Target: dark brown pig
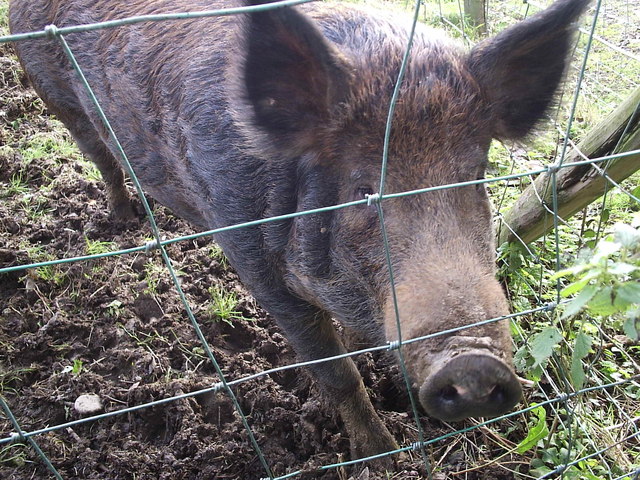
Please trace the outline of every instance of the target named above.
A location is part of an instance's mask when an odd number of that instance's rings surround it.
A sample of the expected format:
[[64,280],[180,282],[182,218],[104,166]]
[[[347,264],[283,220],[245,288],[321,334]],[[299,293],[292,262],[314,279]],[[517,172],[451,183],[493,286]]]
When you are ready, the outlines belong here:
[[[147,193],[199,228],[208,229],[362,199],[378,191],[385,126],[390,100],[408,39],[409,23],[358,7],[324,3],[239,16],[168,22],[153,22],[65,35]],[[558,0],[553,6],[467,51],[428,28],[418,26],[393,121],[385,193],[392,193],[483,178],[491,138],[518,139],[529,133],[548,108],[566,69],[574,22],[586,8],[589,0]],[[215,237],[253,295],[276,319],[303,360],[315,359],[345,353],[331,318],[366,333],[373,343],[399,338],[376,206],[361,205],[222,233]],[[396,283],[403,340],[507,314],[507,300],[496,280],[489,199],[481,184],[382,201]],[[522,393],[511,364],[512,350],[508,324],[502,320],[403,347],[412,382],[428,415],[446,420],[503,414],[517,403]],[[51,111],[65,123],[81,148],[101,169],[116,218],[133,215],[114,146],[56,39],[41,39],[16,44],[18,55],[32,83]],[[13,33],[111,20],[135,15],[208,9],[228,5],[219,0],[12,0],[9,20]],[[365,456],[394,448],[396,443],[374,411],[352,359],[341,359],[312,366],[314,376],[339,410],[351,438],[354,456]]]

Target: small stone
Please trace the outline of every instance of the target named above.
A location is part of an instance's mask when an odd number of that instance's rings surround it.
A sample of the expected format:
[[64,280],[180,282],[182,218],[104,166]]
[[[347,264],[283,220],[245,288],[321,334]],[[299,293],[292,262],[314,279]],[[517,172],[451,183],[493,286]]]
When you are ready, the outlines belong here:
[[83,394],[76,399],[74,403],[74,410],[81,415],[88,415],[95,414],[103,410],[103,404],[101,399],[98,395],[94,394]]

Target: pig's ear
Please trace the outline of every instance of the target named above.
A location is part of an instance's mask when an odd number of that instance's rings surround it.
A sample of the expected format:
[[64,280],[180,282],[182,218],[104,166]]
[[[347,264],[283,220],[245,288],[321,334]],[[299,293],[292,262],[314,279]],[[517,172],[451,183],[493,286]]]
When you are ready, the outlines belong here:
[[529,133],[553,101],[557,89],[564,76],[568,63],[576,21],[588,6],[591,0],[558,0],[555,4],[543,11],[505,30],[495,37],[479,43],[470,53],[467,60],[469,68],[477,80],[490,107],[494,126],[494,137],[504,139],[518,139]]
[[309,18],[295,9],[289,7],[248,14],[241,32],[241,58],[236,60],[234,88],[240,104],[236,104],[235,120],[242,124],[246,134],[255,134],[280,149],[287,149],[290,154],[299,153],[317,143],[319,132],[349,91],[350,70],[347,62],[339,52],[324,36]]

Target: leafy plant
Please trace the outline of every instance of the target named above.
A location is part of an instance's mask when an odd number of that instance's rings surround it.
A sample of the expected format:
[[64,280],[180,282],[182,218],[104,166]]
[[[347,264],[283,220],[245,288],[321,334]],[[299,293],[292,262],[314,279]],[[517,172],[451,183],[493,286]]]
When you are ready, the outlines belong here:
[[546,422],[547,415],[546,414],[546,410],[541,405],[532,410],[534,417],[530,424],[528,433],[524,440],[521,441],[516,448],[517,452],[522,454],[532,449],[537,445],[539,441],[545,439],[549,433],[549,429]]
[[[573,278],[572,282],[560,292],[563,297],[575,296],[565,308],[562,315],[563,319],[570,318],[584,310],[589,314],[598,317],[610,317],[622,320],[624,333],[632,339],[638,339],[640,330],[640,231],[632,225],[618,223],[613,226],[613,233],[600,241],[592,251],[588,251],[575,265],[556,274],[554,278]],[[634,225],[640,225],[640,216],[636,215]]]
[[116,299],[109,303],[106,307],[106,311],[107,315],[113,318],[119,318],[122,314],[124,307],[123,303],[120,301]]
[[[561,348],[565,354],[561,356],[567,360],[569,379],[576,390],[582,389],[586,378],[583,361],[589,354],[595,341],[593,335],[598,331],[603,319],[607,318],[607,327],[622,331],[632,339],[637,339],[640,331],[640,233],[636,226],[618,223],[613,228],[613,233],[604,238],[591,250],[584,251],[573,266],[556,273],[551,279],[571,279],[569,283],[561,290],[560,295],[565,298],[573,296],[572,300],[561,308],[560,321],[564,324],[562,330],[557,326],[546,326],[530,338],[529,342],[518,349],[514,360],[519,369],[526,370],[532,379],[539,380],[546,365],[553,354]],[[640,216],[636,221],[640,224]]]
[[[570,434],[568,429],[556,428],[558,424],[554,422],[551,433],[547,430],[548,435],[539,439],[537,443],[537,456],[531,461],[529,473],[534,478],[559,478],[562,471],[562,478],[569,480],[601,480],[624,472],[624,468],[619,468],[613,464],[609,465],[603,463],[601,458],[597,457],[589,458],[576,462],[577,452],[583,452],[588,449],[591,441],[587,434],[578,430]],[[561,409],[556,413],[565,417],[567,412]]]
[[82,372],[83,368],[83,364],[82,360],[78,359],[74,359],[73,362],[72,369],[71,371],[72,375],[77,376]]

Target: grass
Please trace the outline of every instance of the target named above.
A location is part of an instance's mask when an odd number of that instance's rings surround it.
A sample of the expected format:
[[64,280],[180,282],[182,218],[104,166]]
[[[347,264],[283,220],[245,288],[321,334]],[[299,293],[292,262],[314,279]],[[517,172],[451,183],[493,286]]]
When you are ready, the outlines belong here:
[[[145,274],[144,279],[146,286],[143,292],[153,295],[157,294],[161,285],[164,282],[170,281],[169,273],[164,263],[160,263],[150,260],[144,265],[144,270]],[[177,270],[176,274],[181,275]]]
[[53,210],[47,197],[46,194],[51,192],[53,187],[49,179],[43,176],[44,182],[39,186],[30,182],[25,168],[11,175],[8,182],[0,182],[0,198],[5,199],[9,202],[15,202],[18,208],[27,219],[32,222],[37,222],[48,216]]
[[28,453],[28,448],[26,444],[17,442],[18,443],[3,444],[5,445],[0,446],[0,466],[5,466],[11,468],[22,467],[29,461],[27,451]]
[[4,363],[0,363],[0,394],[5,395],[9,393],[15,393],[18,384],[23,381],[25,375],[38,370],[34,367],[7,367]]
[[111,252],[117,250],[118,246],[115,242],[96,240],[92,240],[85,236],[85,251],[87,255],[99,255]]
[[216,244],[212,244],[209,249],[209,257],[218,262],[221,266],[226,267],[228,266],[228,261],[221,248]]
[[93,162],[82,157],[82,158],[78,159],[78,163],[82,168],[82,173],[81,173],[83,177],[90,181],[97,182],[102,182],[102,176],[98,168]]
[[34,135],[30,138],[27,144],[21,148],[21,152],[23,159],[23,163],[29,163],[36,159],[53,159],[60,162],[64,159],[77,160],[81,155],[75,143],[73,143],[68,134],[59,123],[59,129],[54,129],[53,131]]
[[241,312],[237,310],[239,304],[239,300],[236,294],[220,286],[215,285],[208,288],[208,290],[211,300],[209,305],[206,310],[213,320],[218,321],[222,321],[233,327],[233,321],[238,320],[251,320],[243,316]]
[[38,222],[49,215],[53,210],[49,205],[47,198],[32,194],[27,194],[22,196],[21,202],[22,206],[22,210],[26,218],[32,223]]
[[[30,278],[36,278],[46,283],[50,283],[56,286],[62,286],[67,280],[67,276],[62,269],[61,265],[44,265],[27,272],[24,279]],[[55,257],[46,251],[46,249],[41,245],[35,244],[30,244],[25,241],[21,243],[21,249],[27,252],[29,259],[34,263],[47,262],[55,259]]]
[[9,35],[8,20],[8,0],[0,0],[0,36]]
[[13,174],[10,179],[8,184],[0,190],[0,197],[6,198],[25,194],[29,192],[29,187],[27,182],[25,178],[25,174],[21,171],[20,172]]

